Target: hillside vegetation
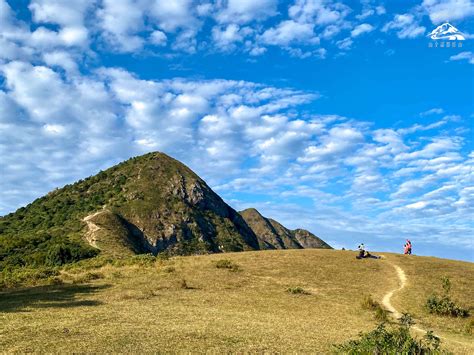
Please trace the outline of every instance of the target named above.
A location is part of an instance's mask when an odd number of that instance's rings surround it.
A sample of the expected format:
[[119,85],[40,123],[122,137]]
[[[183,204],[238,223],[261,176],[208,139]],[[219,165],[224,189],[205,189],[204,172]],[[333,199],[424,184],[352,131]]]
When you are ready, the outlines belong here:
[[280,250],[163,258],[148,256],[135,256],[107,261],[101,257],[66,266],[56,278],[63,284],[1,291],[0,296],[0,323],[2,327],[0,351],[7,352],[91,352],[230,352],[327,353],[334,350],[333,345],[357,338],[359,332],[370,332],[379,323],[374,313],[361,305],[369,294],[374,301],[380,302],[386,293],[398,287],[398,279],[392,264],[398,265],[408,273],[407,286],[393,300],[400,312],[412,311],[418,325],[426,325],[441,337],[441,346],[457,354],[471,354],[474,350],[472,334],[467,333],[464,328],[473,318],[459,319],[459,324],[451,325],[446,317],[431,317],[423,310],[424,296],[439,288],[435,281],[448,274],[453,284],[453,298],[468,308],[472,308],[474,299],[473,264],[439,259],[385,254],[385,259],[355,260],[355,252],[317,249]]

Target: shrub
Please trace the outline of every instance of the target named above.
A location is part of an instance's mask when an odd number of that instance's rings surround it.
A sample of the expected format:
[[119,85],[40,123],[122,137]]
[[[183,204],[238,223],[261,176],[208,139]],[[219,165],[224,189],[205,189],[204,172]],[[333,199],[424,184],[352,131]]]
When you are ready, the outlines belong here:
[[440,339],[434,335],[430,330],[423,339],[416,339],[411,336],[409,328],[412,322],[410,315],[405,315],[401,323],[397,327],[387,328],[385,323],[381,323],[373,331],[366,333],[361,333],[358,340],[351,340],[343,344],[335,345],[334,349],[336,353],[353,354],[420,354],[447,353],[440,348]]
[[469,315],[469,311],[459,306],[447,296],[439,296],[435,294],[431,294],[428,298],[425,305],[429,313],[445,316],[458,317],[466,317]]
[[386,322],[388,319],[388,312],[383,308],[379,305],[378,306],[375,310],[375,319],[382,322]]
[[308,295],[311,293],[305,290],[301,287],[289,287],[287,290],[288,293],[295,294],[304,295]]
[[240,269],[239,265],[235,263],[230,260],[226,259],[221,259],[216,262],[216,268],[223,269],[228,269],[231,271],[239,271]]
[[444,294],[440,296],[434,293],[429,296],[425,304],[425,306],[429,313],[445,316],[458,317],[466,317],[469,315],[469,311],[459,306],[451,299],[449,295],[451,288],[451,283],[449,278],[443,276],[442,281],[442,286]]

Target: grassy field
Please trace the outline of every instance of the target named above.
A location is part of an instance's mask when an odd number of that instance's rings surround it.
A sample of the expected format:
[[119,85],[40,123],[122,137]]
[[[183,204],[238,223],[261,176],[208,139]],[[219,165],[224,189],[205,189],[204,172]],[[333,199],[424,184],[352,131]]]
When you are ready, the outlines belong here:
[[[0,352],[204,352],[331,352],[331,344],[340,343],[357,336],[359,332],[373,329],[377,323],[372,312],[361,308],[361,300],[368,294],[380,301],[389,290],[397,288],[398,280],[391,263],[396,263],[406,271],[408,283],[404,290],[394,296],[393,303],[400,311],[411,311],[421,324],[463,343],[442,342],[448,349],[456,353],[470,353],[473,337],[464,330],[469,319],[455,320],[427,315],[422,306],[429,292],[440,290],[440,278],[446,275],[452,278],[453,286],[452,297],[467,307],[473,307],[474,264],[432,258],[408,257],[386,254],[386,260],[355,260],[355,252],[309,249],[251,252],[182,257],[138,263],[126,262],[115,266],[108,264],[99,268],[89,268],[87,263],[63,271],[60,277],[64,284],[5,290],[0,293]],[[219,263],[223,258],[230,262]]]
[[[472,334],[472,327],[469,331],[468,323],[474,326],[474,288],[474,264],[429,257],[409,257],[401,255],[392,255],[391,260],[404,269],[407,279],[407,285],[402,291],[394,296],[393,304],[397,309],[401,309],[413,315],[417,320],[417,324],[425,329],[436,329],[438,334],[454,341],[471,342],[472,346],[472,353],[474,353],[474,344]],[[455,302],[467,309],[471,308],[471,317],[465,318],[441,317],[428,313],[424,307],[424,303],[431,293],[443,294],[442,277],[449,277],[452,285],[450,296]]]

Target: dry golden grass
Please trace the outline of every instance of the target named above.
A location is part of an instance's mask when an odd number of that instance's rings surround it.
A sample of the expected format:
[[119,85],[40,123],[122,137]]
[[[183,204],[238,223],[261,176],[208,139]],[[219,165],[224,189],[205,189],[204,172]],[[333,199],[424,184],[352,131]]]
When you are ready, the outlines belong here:
[[[170,352],[310,352],[325,353],[331,351],[331,344],[343,342],[373,328],[377,324],[372,311],[362,309],[361,303],[365,295],[371,294],[374,299],[380,301],[386,292],[397,287],[397,277],[390,262],[394,261],[407,269],[408,281],[411,285],[412,270],[410,265],[419,259],[407,261],[390,255],[386,260],[356,260],[354,252],[310,249],[238,253],[174,258],[144,266],[135,265],[116,267],[107,265],[95,270],[63,273],[62,277],[66,283],[62,285],[11,290],[0,293],[0,352],[7,352]],[[240,267],[236,270],[216,267],[216,262],[225,258]],[[71,282],[92,271],[100,277],[81,284]],[[472,264],[452,262],[454,274],[456,265],[460,265],[460,276],[467,271],[472,272]],[[462,283],[467,294],[473,290],[472,278]],[[292,294],[286,290],[298,287],[304,289],[309,294]],[[461,283],[453,276],[453,294]],[[440,260],[427,260],[428,265]],[[433,325],[440,325],[435,319]]]
[[[452,342],[451,347],[456,352],[474,353],[474,340],[472,332],[467,331],[474,318],[474,264],[470,263],[430,257],[409,256],[401,255],[391,255],[390,259],[404,270],[407,277],[406,287],[399,293],[394,295],[392,303],[399,311],[411,313],[417,321],[417,325],[425,329],[433,329],[438,334]],[[470,310],[470,318],[457,318],[435,315],[428,313],[424,306],[429,295],[436,291],[440,296],[443,292],[441,279],[449,276],[452,285],[450,293],[450,297],[458,304]],[[469,344],[464,347],[459,343]]]

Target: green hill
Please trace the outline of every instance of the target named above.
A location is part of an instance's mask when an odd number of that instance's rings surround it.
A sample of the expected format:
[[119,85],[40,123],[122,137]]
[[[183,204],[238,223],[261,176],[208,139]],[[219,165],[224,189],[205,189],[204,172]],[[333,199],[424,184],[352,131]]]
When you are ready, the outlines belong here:
[[[0,269],[9,270],[22,267],[57,266],[95,256],[100,253],[115,257],[144,253],[166,253],[170,255],[183,255],[252,250],[259,250],[265,243],[264,238],[258,239],[255,233],[242,216],[229,206],[198,176],[182,163],[162,153],[152,153],[132,158],[96,175],[54,191],[9,215],[0,217]],[[286,248],[312,246],[303,240],[313,240],[315,247],[326,245],[306,231],[290,231],[275,222],[271,221],[282,234],[288,234],[294,243],[287,243]]]

